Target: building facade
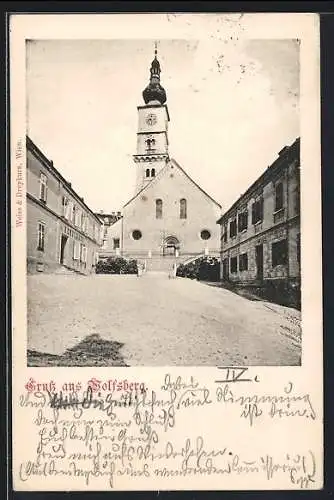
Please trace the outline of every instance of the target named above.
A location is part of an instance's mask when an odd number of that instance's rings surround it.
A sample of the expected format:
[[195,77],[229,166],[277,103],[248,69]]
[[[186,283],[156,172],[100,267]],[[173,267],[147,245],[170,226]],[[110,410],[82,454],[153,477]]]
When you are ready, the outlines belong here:
[[89,274],[94,270],[101,242],[101,234],[102,224],[100,220],[90,209],[72,187],[55,168],[53,164],[32,141],[28,136],[26,140],[27,154],[27,267],[29,273],[40,272],[52,272],[63,267],[84,274]]
[[122,218],[108,229],[108,240],[101,255],[112,255],[117,251],[122,255],[129,258],[162,259],[170,257],[177,258],[179,262],[193,256],[204,254],[212,254],[219,255],[219,229],[215,223],[221,212],[221,206],[198,185],[174,159],[170,158],[169,149],[168,131],[170,116],[166,102],[167,98],[165,89],[160,84],[160,66],[155,49],[155,57],[151,64],[149,85],[143,91],[144,104],[137,107],[138,113],[137,146],[136,154],[133,155],[136,179],[135,195],[122,208]]
[[246,285],[269,285],[274,288],[282,284],[300,291],[300,142],[298,138],[291,146],[283,148],[276,160],[250,187],[217,222],[221,227],[221,280]]
[[[108,248],[108,231],[110,227],[122,218],[122,215],[120,211],[113,211],[109,213],[105,213],[102,209],[101,211],[95,214],[101,222],[102,226],[101,232],[102,230],[101,237],[101,245],[100,254]],[[115,254],[120,254],[120,238],[115,237],[112,243],[113,250],[115,250]]]

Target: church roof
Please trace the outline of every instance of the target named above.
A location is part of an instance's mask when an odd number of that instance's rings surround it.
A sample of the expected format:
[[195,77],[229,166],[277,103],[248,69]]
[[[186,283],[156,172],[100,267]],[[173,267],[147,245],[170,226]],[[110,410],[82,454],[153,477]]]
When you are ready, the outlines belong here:
[[171,160],[185,175],[200,191],[214,203],[220,208],[222,208],[222,206],[214,199],[203,189],[196,183],[182,167],[177,163],[175,159],[171,159]]
[[220,204],[215,200],[205,191],[198,185],[176,161],[175,159],[171,159],[169,163],[163,168],[151,182],[149,182],[130,199],[123,207],[123,208],[127,206],[150,186],[154,183],[156,183],[168,167],[170,163],[173,163],[199,190],[217,206],[217,207],[222,208]]

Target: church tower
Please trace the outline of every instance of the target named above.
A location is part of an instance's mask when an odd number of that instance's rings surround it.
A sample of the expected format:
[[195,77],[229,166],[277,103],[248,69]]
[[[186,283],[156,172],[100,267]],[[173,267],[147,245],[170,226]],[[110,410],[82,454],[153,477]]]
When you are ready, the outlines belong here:
[[157,56],[157,46],[155,43],[155,56],[151,64],[150,73],[150,79],[149,83],[142,93],[145,105],[137,106],[138,112],[137,152],[133,157],[137,168],[136,183],[136,192],[143,188],[147,183],[151,182],[160,171],[167,163],[169,159],[168,148],[168,129],[169,115],[166,103],[166,94],[165,90],[160,84],[160,78],[161,68]]

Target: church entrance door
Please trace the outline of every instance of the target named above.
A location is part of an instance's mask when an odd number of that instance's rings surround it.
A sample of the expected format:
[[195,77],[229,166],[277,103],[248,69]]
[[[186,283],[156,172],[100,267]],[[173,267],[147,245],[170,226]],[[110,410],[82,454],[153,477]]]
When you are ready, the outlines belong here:
[[179,251],[180,245],[180,244],[177,238],[173,236],[170,236],[166,238],[165,239],[163,247],[163,255],[166,256],[176,256]]

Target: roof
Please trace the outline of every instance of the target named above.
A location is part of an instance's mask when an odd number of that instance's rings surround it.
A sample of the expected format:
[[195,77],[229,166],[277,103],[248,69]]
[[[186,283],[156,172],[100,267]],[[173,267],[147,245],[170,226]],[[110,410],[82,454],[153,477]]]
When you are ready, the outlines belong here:
[[33,153],[44,165],[47,169],[62,181],[66,188],[86,209],[100,224],[101,222],[99,218],[87,205],[84,201],[83,198],[78,195],[74,190],[71,185],[61,174],[54,166],[52,161],[48,159],[45,155],[29,137],[27,134],[26,139],[26,145],[27,149]]
[[254,191],[261,185],[265,183],[272,175],[275,170],[281,167],[285,164],[287,159],[293,155],[299,155],[300,138],[297,138],[292,145],[286,146],[278,153],[278,157],[256,180],[233,204],[219,219],[216,224],[222,224],[232,211],[237,208],[238,204],[245,198],[250,195]]
[[204,190],[198,185],[176,161],[175,159],[170,160],[174,162],[174,163],[185,175],[200,191],[214,203],[220,208],[222,208],[220,204],[215,200]]
[[[198,189],[218,207],[221,208],[221,205],[215,200],[198,185],[187,173],[176,161],[175,159],[171,159],[169,163],[173,163],[177,168],[181,170],[184,175],[195,185]],[[153,180],[149,182],[130,199],[123,207],[123,208],[127,206],[128,205],[143,192],[150,186],[154,183],[156,183],[165,171],[168,166],[168,164],[163,168],[162,168],[158,174]]]

